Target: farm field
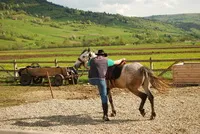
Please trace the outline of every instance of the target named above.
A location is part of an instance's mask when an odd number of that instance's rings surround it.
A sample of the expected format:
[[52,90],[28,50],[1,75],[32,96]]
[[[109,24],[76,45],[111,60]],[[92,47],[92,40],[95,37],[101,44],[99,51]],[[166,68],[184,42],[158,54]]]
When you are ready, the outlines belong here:
[[[153,60],[157,60],[178,59],[199,58],[200,56],[200,44],[192,45],[186,43],[184,44],[155,44],[157,45],[151,44],[136,45],[118,46],[110,46],[94,47],[90,47],[91,51],[96,51],[103,48],[109,55],[109,58],[116,60],[122,58],[126,58],[127,61],[142,60],[149,60],[150,58]],[[13,62],[15,60],[18,62],[29,62],[27,63],[17,63],[17,65],[18,69],[29,65],[32,63],[38,63],[43,67],[50,66],[55,66],[54,62],[55,58],[58,62],[58,66],[73,66],[73,64],[77,59],[80,53],[85,49],[87,49],[87,47],[71,47],[69,48],[64,48],[46,49],[24,50],[16,50],[4,51],[0,51],[0,62],[3,61]],[[170,62],[154,62],[153,64],[153,68],[156,69],[165,69],[169,67],[169,66],[175,62],[172,61]],[[11,70],[13,69],[13,64],[11,63],[7,64],[3,63],[0,63],[2,67],[6,69]],[[171,73],[169,72],[164,75],[164,77],[171,78]],[[150,66],[149,62],[142,62],[142,64],[148,67]],[[59,61],[66,61],[66,63],[59,63]],[[83,78],[85,81],[87,78],[83,76],[81,79]],[[41,63],[43,62],[53,62],[51,63]],[[154,72],[158,74],[160,73],[158,72]]]

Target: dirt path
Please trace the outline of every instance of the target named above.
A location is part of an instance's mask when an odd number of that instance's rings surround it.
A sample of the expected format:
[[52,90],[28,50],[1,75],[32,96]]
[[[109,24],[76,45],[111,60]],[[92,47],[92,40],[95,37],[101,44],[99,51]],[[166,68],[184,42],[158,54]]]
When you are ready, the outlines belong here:
[[[77,99],[73,98],[68,100],[57,97],[56,99],[42,99],[42,92],[39,93],[38,98],[40,97],[41,101],[34,103],[28,103],[23,105],[4,108],[0,108],[0,129],[12,129],[29,130],[46,131],[76,134],[100,133],[101,134],[134,134],[132,133],[141,134],[147,134],[163,133],[161,134],[177,133],[196,134],[200,132],[200,86],[195,87],[171,88],[167,94],[159,94],[154,91],[155,101],[155,108],[157,115],[156,119],[152,121],[149,120],[150,112],[150,105],[148,101],[145,106],[147,113],[146,117],[143,118],[139,113],[138,108],[140,101],[140,99],[126,91],[115,92],[113,97],[117,112],[117,116],[113,118],[108,122],[102,122],[102,113],[100,101],[97,92],[93,92],[93,88],[89,89],[90,93],[96,96],[93,97],[85,96],[86,99]],[[75,92],[69,95],[76,95],[80,96],[84,95],[84,91],[79,94]],[[29,94],[24,94],[25,99],[26,95],[31,96]],[[36,95],[32,94],[33,99]],[[87,89],[91,87],[86,86]]]

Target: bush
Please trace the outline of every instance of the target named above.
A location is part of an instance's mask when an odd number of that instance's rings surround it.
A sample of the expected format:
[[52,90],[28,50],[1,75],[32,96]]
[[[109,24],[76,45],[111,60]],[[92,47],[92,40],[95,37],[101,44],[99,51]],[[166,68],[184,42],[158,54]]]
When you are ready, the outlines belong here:
[[21,34],[21,35],[17,37],[29,40],[34,40],[34,37],[30,35],[25,35]]
[[51,21],[51,17],[46,17],[42,20],[44,20],[44,22],[50,22]]
[[51,22],[50,27],[59,28],[61,29],[61,26],[57,23],[52,23]]
[[39,19],[35,19],[31,20],[31,22],[36,24],[41,25],[43,24],[43,20]]
[[12,50],[19,50],[24,48],[24,45],[20,43],[14,43],[16,44],[12,45]]
[[63,45],[68,44],[69,44],[70,41],[66,38],[63,42],[62,44],[65,44]]
[[48,47],[48,45],[46,44],[42,44],[40,48],[43,49],[49,48]]
[[0,39],[12,41],[16,41],[16,37],[13,37],[9,35],[0,35]]

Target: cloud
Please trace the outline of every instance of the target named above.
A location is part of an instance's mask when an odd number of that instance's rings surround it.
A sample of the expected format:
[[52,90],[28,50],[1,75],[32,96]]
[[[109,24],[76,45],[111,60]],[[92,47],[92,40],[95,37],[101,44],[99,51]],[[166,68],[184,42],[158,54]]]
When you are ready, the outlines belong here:
[[168,8],[174,8],[174,6],[166,2],[165,2],[162,4]]
[[106,11],[110,13],[117,14],[115,13],[122,14],[126,14],[124,13],[131,10],[130,6],[126,4],[114,3],[110,4],[106,4],[102,3],[99,10],[102,11]]
[[124,5],[125,3],[127,5],[133,2],[135,0],[102,0],[102,3],[111,5],[122,4]]
[[154,15],[171,14],[184,13],[188,13],[195,12],[200,13],[200,7],[199,9],[200,1],[200,0],[150,0],[47,0],[54,3],[62,5],[70,8],[74,8],[86,11],[103,12],[111,13],[115,14],[118,13],[127,16],[147,16]]

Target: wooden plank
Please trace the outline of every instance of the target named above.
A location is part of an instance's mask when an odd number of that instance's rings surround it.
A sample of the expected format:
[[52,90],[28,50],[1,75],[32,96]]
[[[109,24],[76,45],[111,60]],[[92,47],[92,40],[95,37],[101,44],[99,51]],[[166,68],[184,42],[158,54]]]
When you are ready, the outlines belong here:
[[178,81],[180,80],[172,81],[175,83],[200,83],[200,81],[194,81],[182,80]]
[[188,68],[200,68],[200,66],[173,66],[173,69],[177,69]]
[[199,73],[197,72],[190,72],[186,73],[182,72],[176,72],[172,74],[174,75],[178,75],[176,76],[181,75],[196,75],[194,76],[198,75],[196,76],[200,75],[200,71]]
[[199,77],[198,79],[196,78],[176,78],[173,80],[196,80],[200,81]]
[[174,78],[194,78],[199,79],[200,78],[199,75],[193,75],[195,76],[189,75],[174,75],[173,79]]
[[[181,67],[177,68],[173,68],[174,71],[178,71],[182,70],[189,69],[200,70],[200,67]],[[188,71],[189,71],[190,70],[188,70]]]
[[177,81],[173,82],[175,84],[179,83],[180,84],[200,84],[199,82],[193,82],[185,81],[187,82],[179,81],[175,82]]
[[186,65],[185,63],[182,65],[174,65],[174,67],[200,67],[200,63],[195,63],[191,64],[187,63]]
[[173,69],[182,68],[200,68],[200,65],[187,65],[189,66],[184,65],[182,66],[173,66]]
[[199,78],[200,76],[200,74],[173,74],[174,77],[186,77]]
[[191,72],[195,72],[194,71],[200,72],[200,68],[181,68],[177,69],[173,69],[174,72],[189,72],[187,71]]
[[183,78],[181,79],[185,78],[190,79],[190,78],[195,79],[200,79],[200,76],[191,76],[187,75],[189,76],[185,75],[181,75],[183,76],[176,76],[172,77],[175,79],[176,78],[181,78],[179,79]]
[[198,74],[200,75],[200,72],[192,71],[189,72],[173,72],[173,74],[178,75],[182,75],[187,74],[185,75],[190,74],[195,74],[193,75]]
[[[200,58],[186,58],[184,59],[158,59],[157,60],[155,59],[150,60],[153,62],[168,62],[183,61],[200,61]],[[149,60],[127,60],[127,62],[149,62]],[[54,61],[39,61],[41,62],[36,62],[40,64],[41,63],[50,63],[54,64],[56,62]],[[32,61],[16,61],[16,63],[35,63]],[[58,63],[75,63],[75,61],[58,61]],[[0,63],[6,63],[4,64],[8,63],[11,64],[9,63],[13,64],[13,61],[0,61]]]
[[196,64],[200,65],[200,63],[198,62],[184,62],[184,65],[188,65],[188,64],[192,65],[196,65]]
[[196,84],[200,84],[200,81],[173,81],[173,83],[185,83]]
[[193,79],[194,80],[199,80],[200,78],[194,78],[182,77],[176,77],[172,78],[175,80],[179,79],[182,80],[186,79],[187,80]]

